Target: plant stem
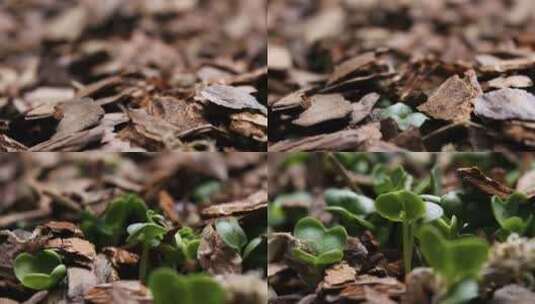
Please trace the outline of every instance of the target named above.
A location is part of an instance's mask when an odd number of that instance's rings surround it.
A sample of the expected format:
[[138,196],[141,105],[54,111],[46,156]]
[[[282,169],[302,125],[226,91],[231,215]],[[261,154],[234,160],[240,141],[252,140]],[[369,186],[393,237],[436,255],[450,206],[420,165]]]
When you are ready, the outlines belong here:
[[412,258],[412,252],[413,240],[411,232],[411,223],[409,222],[403,222],[402,226],[403,242],[403,261],[405,273],[406,276],[411,270]]
[[142,254],[140,264],[139,273],[139,277],[140,281],[145,282],[145,280],[147,273],[148,268],[149,250],[149,245],[143,245]]

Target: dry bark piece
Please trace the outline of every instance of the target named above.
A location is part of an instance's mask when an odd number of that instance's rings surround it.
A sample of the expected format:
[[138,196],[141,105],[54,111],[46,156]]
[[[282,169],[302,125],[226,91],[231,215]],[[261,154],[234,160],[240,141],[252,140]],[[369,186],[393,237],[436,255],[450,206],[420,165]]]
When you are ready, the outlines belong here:
[[213,205],[202,210],[201,215],[205,218],[215,218],[220,217],[241,215],[246,214],[262,209],[267,208],[268,196],[266,190],[260,190],[256,192],[243,199],[228,203],[223,204]]
[[343,263],[336,264],[330,267],[326,270],[322,285],[322,288],[327,289],[339,288],[340,287],[347,283],[355,281],[357,272],[353,267],[349,266],[346,262],[341,262]]
[[227,245],[226,244],[215,230],[211,224],[209,224],[202,230],[202,236],[197,255],[199,262],[203,269],[212,274],[218,274],[241,273],[242,269],[242,259],[239,253],[235,250]]
[[528,77],[523,75],[515,75],[507,77],[502,76],[491,80],[487,83],[491,87],[500,89],[507,88],[526,88],[534,86],[532,79]]
[[109,259],[113,266],[118,267],[125,265],[136,265],[139,261],[139,256],[136,254],[121,248],[115,247],[106,247],[101,250]]
[[521,58],[506,59],[502,59],[489,55],[480,55],[476,57],[476,60],[479,65],[479,70],[485,72],[500,73],[527,69],[535,67],[535,54],[531,54],[530,56]]
[[95,246],[91,242],[78,238],[68,238],[64,239],[58,238],[49,240],[45,245],[45,248],[55,249],[61,254],[65,256],[71,257],[74,264],[82,266],[86,268],[91,268],[94,260],[96,256]]
[[469,168],[461,168],[457,169],[457,173],[459,174],[461,178],[488,195],[496,195],[503,199],[508,197],[509,195],[513,193],[512,189],[505,185],[484,175],[479,169],[475,167]]
[[458,75],[454,75],[454,76],[445,81],[425,103],[419,106],[418,109],[434,118],[454,122],[454,123],[459,122],[469,121],[473,108],[474,99],[479,96],[479,90],[473,87],[469,81],[462,80]]
[[351,300],[358,301],[366,300],[366,288],[370,288],[379,294],[385,296],[388,298],[398,298],[405,293],[405,285],[392,277],[388,277],[382,278],[369,275],[362,275],[356,278],[358,279],[353,283],[346,285],[340,293],[341,297]]
[[530,198],[535,196],[535,170],[530,170],[522,175],[519,179],[516,185],[516,191],[523,193],[528,197],[530,197]]
[[67,297],[69,299],[69,303],[83,303],[83,298],[85,293],[97,285],[97,278],[95,274],[92,270],[88,270],[84,268],[75,267],[71,267],[67,269],[67,280],[68,284]]
[[310,92],[310,89],[301,89],[286,96],[273,103],[271,107],[273,111],[281,111],[293,109],[300,107],[304,109],[308,108],[310,105],[310,99],[305,98],[307,93]]
[[24,95],[24,99],[29,105],[29,109],[20,109],[23,110],[29,110],[25,117],[28,120],[39,119],[52,116],[54,114],[55,108],[58,104],[72,101],[75,96],[74,89],[70,88],[41,87],[40,87]]
[[298,118],[292,121],[293,124],[304,127],[308,127],[328,121],[345,118],[353,111],[351,103],[340,94],[329,94],[327,95],[315,95],[310,98],[310,107],[300,114]]
[[317,135],[313,136],[296,139],[290,139],[281,141],[269,147],[270,152],[310,151],[334,150],[339,151],[356,151],[364,145],[381,139],[382,135],[380,131],[378,123],[373,123],[371,124],[365,125],[357,129],[339,131],[334,133]]
[[359,123],[369,116],[377,102],[379,101],[380,95],[376,93],[369,93],[360,99],[359,103],[353,103],[352,106],[351,125],[355,125]]
[[149,304],[153,302],[148,289],[139,281],[127,281],[123,280],[110,283],[98,285],[89,290],[85,293],[84,300],[92,304],[106,304],[110,303],[123,304]]
[[165,216],[175,223],[179,223],[179,220],[178,215],[175,208],[175,202],[173,198],[171,196],[166,190],[163,190],[159,192],[158,197],[159,197],[158,201],[160,209],[162,210]]
[[41,234],[45,234],[51,233],[55,237],[71,237],[84,238],[83,233],[74,223],[63,221],[62,222],[56,221],[51,221],[37,228],[41,230]]
[[224,85],[212,85],[202,90],[197,98],[201,100],[206,100],[217,105],[235,110],[248,109],[258,110],[264,114],[267,114],[267,110],[265,106],[261,104],[248,92],[242,88]]
[[329,78],[327,82],[329,85],[339,81],[343,80],[364,67],[375,62],[376,60],[376,56],[374,52],[368,52],[359,55],[344,62],[343,62],[335,67],[334,71]]
[[268,138],[267,134],[268,120],[266,116],[258,113],[242,112],[238,113],[235,113],[230,116],[231,122],[229,128],[230,130],[243,136],[247,138],[253,139],[259,142],[267,142]]
[[518,120],[535,121],[535,96],[523,90],[506,88],[487,93],[476,99],[474,113],[479,116],[496,120]]
[[81,131],[97,125],[105,113],[99,105],[95,104],[93,100],[89,98],[83,98],[78,100],[65,103],[58,106],[54,115],[62,118],[57,128],[56,133],[51,139],[56,139]]
[[269,44],[268,49],[268,68],[275,70],[289,70],[292,66],[292,58],[290,53],[286,47],[278,45]]

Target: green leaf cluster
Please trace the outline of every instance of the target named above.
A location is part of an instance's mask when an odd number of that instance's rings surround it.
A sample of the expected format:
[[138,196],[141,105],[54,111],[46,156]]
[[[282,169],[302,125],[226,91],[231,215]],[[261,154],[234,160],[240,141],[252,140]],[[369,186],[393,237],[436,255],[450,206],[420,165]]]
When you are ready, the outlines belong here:
[[87,239],[97,245],[97,247],[112,246],[117,246],[124,238],[127,232],[126,229],[129,224],[135,222],[144,222],[148,220],[147,213],[147,208],[143,200],[138,196],[134,194],[124,194],[112,200],[103,214],[99,217],[87,212],[82,213],[82,221],[80,227]]
[[160,268],[151,273],[148,284],[154,299],[154,304],[196,304],[200,303],[207,304],[221,304],[225,303],[225,293],[220,284],[209,276],[202,274],[180,275],[173,270],[168,268]]
[[419,112],[414,112],[410,107],[403,103],[397,103],[384,109],[381,114],[381,118],[392,118],[397,124],[400,129],[404,131],[412,127],[420,128],[429,118],[425,115]]
[[27,253],[22,253],[17,256],[14,261],[14,272],[16,277],[25,287],[37,290],[49,289],[57,285],[60,280],[67,274],[66,266],[62,263],[60,255],[54,251],[45,249],[38,252],[34,255]]
[[292,255],[298,260],[314,267],[319,268],[338,262],[343,259],[343,252],[347,238],[347,233],[344,227],[340,226],[336,226],[328,229],[317,219],[311,217],[307,217],[300,220],[296,225],[294,229],[294,237],[300,241],[300,245],[292,250]]

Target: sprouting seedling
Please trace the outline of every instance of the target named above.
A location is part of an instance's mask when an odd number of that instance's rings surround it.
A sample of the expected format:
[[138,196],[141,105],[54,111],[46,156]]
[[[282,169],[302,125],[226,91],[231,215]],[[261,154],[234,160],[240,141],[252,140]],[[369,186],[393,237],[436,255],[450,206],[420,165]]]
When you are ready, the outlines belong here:
[[398,127],[402,130],[406,130],[412,126],[418,128],[423,125],[424,122],[429,119],[427,116],[419,112],[414,112],[410,107],[403,103],[397,103],[384,109],[381,114],[381,118],[391,118],[397,123]]
[[45,249],[34,255],[27,253],[22,253],[17,256],[14,261],[14,272],[17,279],[26,287],[37,290],[49,289],[55,286],[66,274],[66,267],[61,260],[61,256],[52,250]]
[[146,211],[149,222],[132,224],[127,227],[127,231],[129,235],[126,241],[130,246],[140,244],[142,248],[142,254],[140,260],[139,276],[140,280],[145,281],[149,266],[149,252],[151,248],[158,247],[163,239],[167,231],[165,227],[161,225],[159,221],[162,219],[161,215],[157,215],[152,210]]
[[442,208],[436,204],[428,202],[424,202],[418,195],[410,191],[403,190],[382,194],[376,198],[376,208],[378,213],[385,218],[391,221],[402,223],[402,235],[403,257],[405,273],[409,273],[411,269],[414,241],[414,233],[415,223],[422,218],[426,223],[440,218],[443,214]]
[[247,243],[247,237],[245,233],[239,224],[236,218],[232,217],[227,218],[223,218],[219,219],[215,222],[215,227],[217,232],[225,243],[236,251],[241,254],[242,249]]
[[174,268],[187,263],[192,263],[196,260],[198,248],[200,244],[200,236],[189,227],[183,227],[176,232],[172,242],[168,243],[162,243],[159,248],[163,256],[165,265]]
[[324,210],[340,215],[343,222],[353,227],[365,227],[366,229],[373,230],[375,229],[375,225],[369,221],[365,219],[366,216],[375,212],[375,202],[371,199],[363,195],[358,194],[350,190],[344,189],[336,189],[333,188],[326,190],[324,194],[325,200],[328,206]]
[[[424,225],[420,230],[418,237],[419,237],[421,251],[429,265],[437,272],[444,281],[448,292],[445,298],[460,298],[465,301],[459,301],[454,303],[464,303],[478,295],[477,288],[477,283],[473,281],[478,277],[482,266],[488,258],[489,246],[485,240],[475,237],[464,237],[459,239],[451,240],[445,239],[437,229],[429,225]],[[459,292],[464,289],[464,292]],[[440,303],[447,303],[445,301]]]
[[264,244],[265,240],[260,236],[254,238],[249,242],[247,236],[235,217],[229,217],[227,218],[221,218],[215,221],[215,229],[225,244],[233,249],[245,259],[249,259],[254,264],[253,260],[266,259],[266,252],[258,252]]
[[112,200],[104,213],[100,218],[94,215],[86,212],[82,213],[82,219],[81,228],[87,238],[99,247],[108,246],[114,246],[119,244],[126,234],[126,228],[129,223],[138,222],[144,222],[148,220],[147,215],[147,207],[141,198],[134,194],[124,194]]
[[523,193],[515,192],[508,197],[505,201],[497,196],[493,196],[491,200],[492,210],[495,218],[504,232],[508,233],[513,232],[524,235],[533,233],[533,207],[529,204],[529,200]]
[[224,290],[219,283],[207,275],[199,274],[193,274],[185,276],[177,274],[174,270],[167,268],[160,268],[153,271],[150,276],[148,285],[151,291],[154,300],[154,304],[173,304],[177,303],[177,295],[179,298],[178,303],[183,304],[195,304],[199,303],[210,304],[221,304],[225,303],[225,294]]
[[336,226],[329,229],[325,228],[323,224],[317,219],[311,217],[307,217],[300,220],[296,225],[294,229],[294,237],[301,242],[297,247],[292,250],[292,254],[297,260],[310,265],[316,268],[320,268],[340,261],[343,257],[343,252],[347,238],[347,233],[343,226]]
[[377,165],[374,169],[372,173],[374,185],[374,190],[378,195],[389,192],[400,190],[410,190],[413,182],[413,177],[409,174],[400,166],[391,171],[383,165]]

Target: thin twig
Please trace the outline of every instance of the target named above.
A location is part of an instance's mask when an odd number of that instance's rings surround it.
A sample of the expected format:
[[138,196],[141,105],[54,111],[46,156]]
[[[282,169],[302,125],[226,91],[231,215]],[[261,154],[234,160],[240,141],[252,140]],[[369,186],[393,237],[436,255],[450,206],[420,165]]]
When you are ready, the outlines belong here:
[[327,157],[331,162],[340,175],[343,177],[348,187],[352,190],[358,193],[362,193],[362,191],[358,185],[354,182],[350,174],[339,160],[335,157],[334,153],[328,151],[327,156]]

